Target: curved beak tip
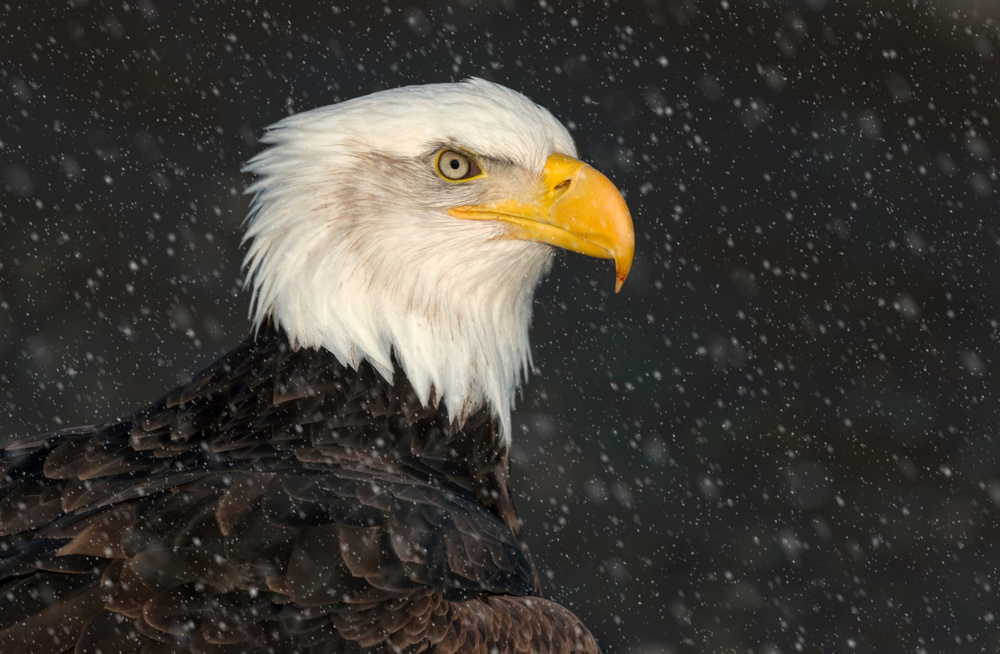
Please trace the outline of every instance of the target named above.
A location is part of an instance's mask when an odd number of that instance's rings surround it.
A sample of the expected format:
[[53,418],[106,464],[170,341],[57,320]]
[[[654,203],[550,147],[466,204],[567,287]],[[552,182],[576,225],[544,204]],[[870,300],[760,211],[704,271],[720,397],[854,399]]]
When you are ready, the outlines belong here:
[[619,293],[630,272],[634,251],[634,246],[630,246],[623,252],[615,253],[614,257],[616,268],[616,279],[615,292]]
[[629,274],[633,261],[635,241],[633,224],[629,210],[623,196],[608,178],[588,165],[583,165],[578,174],[577,193],[584,196],[576,201],[580,204],[573,211],[580,216],[587,216],[592,227],[587,239],[592,239],[595,245],[600,244],[605,250],[597,256],[614,259],[616,269],[615,293],[618,293]]

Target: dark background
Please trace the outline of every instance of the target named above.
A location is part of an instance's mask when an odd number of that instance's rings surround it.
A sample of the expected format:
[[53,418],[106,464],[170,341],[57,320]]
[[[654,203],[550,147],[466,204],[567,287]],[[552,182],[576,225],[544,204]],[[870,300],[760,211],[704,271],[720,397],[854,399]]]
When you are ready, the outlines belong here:
[[975,652],[1000,650],[1000,346],[1000,212],[996,161],[1000,64],[1000,10],[991,2],[806,1],[479,2],[293,3],[291,8],[242,2],[128,2],[14,3],[0,7],[0,398],[2,441],[109,418],[143,406],[241,340],[248,330],[239,238],[248,202],[241,170],[263,128],[286,114],[396,85],[482,76],[524,92],[569,124],[584,157],[610,176],[627,195],[637,227],[637,265],[618,297],[609,263],[566,254],[540,291],[534,324],[535,374],[516,413],[514,471],[528,534],[551,596],[576,610],[610,653],[714,652]]

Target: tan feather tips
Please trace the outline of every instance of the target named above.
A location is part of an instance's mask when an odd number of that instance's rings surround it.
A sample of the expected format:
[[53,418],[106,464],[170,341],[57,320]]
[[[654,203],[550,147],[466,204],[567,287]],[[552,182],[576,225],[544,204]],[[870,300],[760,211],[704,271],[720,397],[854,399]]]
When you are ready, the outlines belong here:
[[122,543],[127,530],[135,523],[137,518],[134,506],[126,506],[121,508],[101,513],[96,516],[68,543],[58,550],[58,556],[79,555],[116,559],[125,557]]

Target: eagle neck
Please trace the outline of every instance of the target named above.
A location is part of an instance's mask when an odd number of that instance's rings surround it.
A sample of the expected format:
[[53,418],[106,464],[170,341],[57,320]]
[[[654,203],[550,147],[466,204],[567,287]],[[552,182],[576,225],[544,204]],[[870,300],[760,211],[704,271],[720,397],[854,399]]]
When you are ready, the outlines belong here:
[[[395,383],[400,372],[422,405],[446,410],[450,421],[460,425],[485,408],[498,425],[497,437],[509,450],[511,435],[511,414],[518,390],[531,367],[529,332],[535,286],[551,264],[552,248],[540,243],[496,240],[478,244],[487,255],[477,260],[448,261],[449,253],[441,259],[417,258],[404,270],[396,260],[361,260],[354,251],[344,251],[338,266],[310,275],[308,259],[263,262],[254,276],[255,296],[254,312],[257,323],[272,322],[286,334],[292,347],[325,350],[344,366],[360,370],[363,363],[371,366],[388,382]],[[266,279],[296,280],[277,293]],[[275,273],[277,265],[302,268]],[[402,244],[392,251],[406,251]]]
[[[422,402],[396,362],[391,382],[366,361],[356,368],[342,364],[331,352],[322,348],[295,347],[282,329],[267,321],[237,348],[153,405],[135,415],[131,443],[136,450],[218,452],[218,464],[252,455],[262,460],[281,460],[315,469],[350,468],[361,474],[395,474],[472,496],[504,522],[516,534],[521,533],[509,490],[509,446],[500,436],[500,424],[484,407],[457,423],[444,408]],[[202,420],[215,414],[220,422],[213,427]]]

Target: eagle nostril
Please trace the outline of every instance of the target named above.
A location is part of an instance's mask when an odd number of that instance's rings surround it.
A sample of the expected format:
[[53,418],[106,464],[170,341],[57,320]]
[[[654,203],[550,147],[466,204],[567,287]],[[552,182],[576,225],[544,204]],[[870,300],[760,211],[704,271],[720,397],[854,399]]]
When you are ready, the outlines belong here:
[[571,179],[566,179],[553,187],[553,191],[558,194],[561,194],[567,191],[572,181]]

